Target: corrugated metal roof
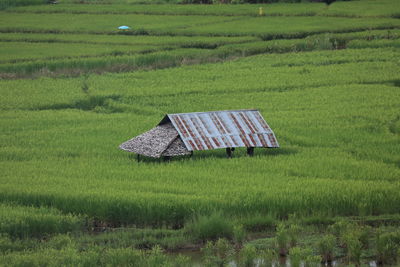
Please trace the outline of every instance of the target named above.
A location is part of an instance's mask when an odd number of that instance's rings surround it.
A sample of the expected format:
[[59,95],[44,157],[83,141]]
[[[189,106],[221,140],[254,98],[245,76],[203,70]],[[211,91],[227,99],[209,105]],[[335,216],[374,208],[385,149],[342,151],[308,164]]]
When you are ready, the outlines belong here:
[[159,123],[162,124],[170,120],[178,132],[186,147],[189,151],[200,150],[205,150],[232,147],[269,147],[271,148],[280,147],[273,132],[261,115],[258,110],[229,110],[227,111],[197,112],[193,113],[187,113],[169,114]]

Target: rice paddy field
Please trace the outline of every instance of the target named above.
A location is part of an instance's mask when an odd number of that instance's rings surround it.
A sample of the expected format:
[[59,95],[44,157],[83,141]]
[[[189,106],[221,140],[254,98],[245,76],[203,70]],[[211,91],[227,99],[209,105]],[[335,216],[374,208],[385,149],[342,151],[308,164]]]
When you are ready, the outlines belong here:
[[[400,2],[393,0],[337,1],[330,5],[316,2],[251,4],[191,4],[131,1],[61,0],[56,4],[39,1],[1,1],[0,17],[0,266],[225,266],[233,263],[239,266],[278,266],[278,254],[290,257],[291,266],[319,266],[319,262],[328,262],[322,244],[329,244],[329,235],[334,236],[332,249],[337,266],[376,264],[395,265],[400,251]],[[173,113],[254,108],[259,110],[274,131],[280,145],[280,149],[255,149],[255,157],[247,157],[245,149],[237,149],[231,159],[226,158],[225,150],[199,151],[192,158],[180,157],[167,162],[146,158],[138,164],[135,155],[118,149],[121,143],[154,127],[167,113]],[[191,256],[174,254],[201,248],[202,262],[193,261]],[[129,25],[131,30],[117,30],[120,25]],[[258,15],[261,6],[266,15]]]

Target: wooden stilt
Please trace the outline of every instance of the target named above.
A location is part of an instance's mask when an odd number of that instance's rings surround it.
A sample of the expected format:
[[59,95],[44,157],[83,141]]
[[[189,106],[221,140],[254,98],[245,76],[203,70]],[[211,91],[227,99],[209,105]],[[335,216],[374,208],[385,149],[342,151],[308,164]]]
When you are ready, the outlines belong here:
[[140,162],[140,156],[141,155],[137,154],[137,162]]
[[254,154],[254,147],[249,147],[248,146],[247,151],[248,156],[252,157]]
[[232,158],[232,152],[231,148],[226,148],[227,157],[230,158]]

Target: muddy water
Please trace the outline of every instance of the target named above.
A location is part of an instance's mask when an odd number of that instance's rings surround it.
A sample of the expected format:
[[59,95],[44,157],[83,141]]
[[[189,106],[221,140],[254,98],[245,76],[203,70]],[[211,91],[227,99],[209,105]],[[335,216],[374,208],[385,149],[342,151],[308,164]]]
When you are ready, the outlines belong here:
[[[182,251],[174,253],[168,253],[173,257],[177,257],[179,254],[182,255],[189,257],[190,259],[191,266],[197,267],[201,267],[203,266],[202,259],[202,255],[201,251],[189,250],[187,251]],[[278,261],[273,264],[272,267],[292,267],[292,266],[290,262],[290,257],[280,257],[279,262]],[[335,260],[337,261],[334,261],[330,264],[321,264],[321,267],[323,266],[330,267],[340,267],[349,265],[340,260]],[[367,263],[367,266],[372,267],[376,267],[378,266],[375,261],[371,261]],[[232,260],[229,264],[230,267],[237,267],[238,265],[236,260]],[[259,266],[261,265],[261,261],[260,259],[256,259],[255,261],[256,265],[254,266]],[[305,266],[301,263],[301,267]]]

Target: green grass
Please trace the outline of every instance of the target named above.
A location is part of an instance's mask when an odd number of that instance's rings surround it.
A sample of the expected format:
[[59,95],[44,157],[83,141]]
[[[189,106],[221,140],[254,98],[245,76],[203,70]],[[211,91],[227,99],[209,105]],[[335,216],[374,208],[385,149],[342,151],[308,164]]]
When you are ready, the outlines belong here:
[[269,38],[289,37],[290,38],[303,37],[309,34],[325,32],[341,32],[358,31],[372,29],[387,29],[399,27],[400,23],[398,19],[384,18],[344,18],[315,16],[311,17],[262,17],[254,18],[235,16],[237,17],[205,16],[177,16],[167,15],[163,16],[151,15],[123,15],[117,14],[112,16],[101,14],[46,14],[46,20],[42,20],[43,14],[36,14],[12,13],[3,13],[0,19],[0,32],[65,33],[104,33],[109,34],[118,33],[117,26],[126,25],[133,27],[134,34],[138,33],[159,34],[184,35],[229,36],[254,35]]
[[400,26],[399,20],[395,19],[356,18],[348,18],[326,17],[315,16],[313,17],[268,17],[248,18],[241,20],[237,20],[229,22],[221,22],[210,25],[190,26],[183,29],[177,29],[171,30],[171,33],[189,34],[196,35],[220,35],[224,36],[249,35],[254,35],[261,36],[266,39],[303,37],[313,33],[328,32],[345,32],[358,31],[370,29],[382,29]]
[[267,16],[288,15],[300,16],[305,15],[315,15],[323,10],[326,4],[316,3],[285,4],[278,3],[274,4],[263,4],[253,5],[249,4],[241,5],[180,5],[173,4],[163,5],[107,5],[97,4],[94,9],[92,4],[82,5],[68,4],[41,6],[37,7],[33,6],[9,9],[10,12],[37,13],[62,13],[85,14],[142,14],[165,15],[202,15],[225,16],[258,16],[259,7],[263,7]]
[[43,237],[43,236],[58,233],[63,233],[83,230],[84,220],[81,218],[71,215],[66,215],[55,209],[42,207],[38,208],[32,207],[27,207],[8,204],[0,204],[0,234],[6,234],[14,238]]
[[349,41],[348,47],[351,48],[371,48],[390,47],[395,47],[400,48],[400,40],[398,39],[394,39],[396,40],[372,40],[368,41],[364,40],[354,40],[350,42]]
[[0,10],[2,10],[18,6],[38,5],[42,5],[47,2],[44,0],[1,0],[0,3]]
[[[168,251],[199,246],[200,242],[223,236],[234,239],[239,247],[251,238],[270,235],[283,220],[300,225],[308,232],[298,237],[298,254],[314,244],[338,218],[347,217],[356,224],[373,226],[386,225],[382,231],[388,233],[398,226],[400,198],[400,106],[399,25],[397,4],[394,0],[337,2],[328,7],[313,3],[264,5],[267,17],[254,17],[259,5],[135,5],[136,0],[119,0],[114,3],[92,0],[93,5],[75,4],[70,0],[58,4],[12,8],[0,12],[0,256],[0,265],[12,266],[41,265],[60,266],[125,265],[129,262],[147,266],[190,266],[184,258],[168,259],[157,247],[150,252],[138,251],[159,245]],[[282,146],[278,149],[256,149],[254,158],[247,157],[245,149],[236,149],[233,159],[227,159],[224,150],[195,152],[193,158],[177,158],[167,162],[146,158],[138,164],[134,155],[117,149],[121,143],[154,127],[166,113],[237,109],[258,108],[272,128]],[[363,250],[362,261],[393,254],[394,249],[375,246],[374,239],[370,237],[371,247]],[[241,255],[249,261],[258,252],[247,246]],[[125,23],[134,29],[123,34],[115,28]],[[270,237],[266,243],[256,241],[251,243],[269,248],[275,243]],[[335,255],[344,255],[344,249],[335,247]]]
[[186,27],[196,25],[212,24],[214,23],[234,19],[232,18],[219,17],[211,16],[192,16],[189,21],[187,16],[181,16],[133,15],[121,15],[117,14],[111,16],[107,15],[87,14],[82,15],[76,14],[47,14],[45,21],[42,14],[31,14],[27,15],[23,13],[18,13],[6,12],[1,14],[0,21],[0,31],[5,32],[28,32],[61,33],[118,33],[118,27],[122,25],[127,25],[133,28],[133,30],[143,30],[153,32],[165,32],[171,29]]
[[44,43],[13,42],[0,42],[0,63],[4,63],[25,61],[41,59],[44,60],[50,60],[62,58],[81,57],[106,56],[115,55],[113,56],[152,52],[159,50],[167,49],[168,47],[164,47],[147,45],[145,46],[141,45],[137,46],[127,45],[114,45],[112,46],[104,44],[82,44]]
[[[300,39],[261,41],[245,37],[178,37],[174,44],[171,37],[171,44],[162,46],[160,42],[161,37],[146,36],[137,40],[140,45],[132,45],[116,43],[111,45],[104,42],[111,39],[102,36],[94,35],[99,37],[96,44],[80,43],[81,39],[77,38],[76,43],[68,44],[78,35],[63,35],[57,39],[49,41],[49,34],[34,34],[30,37],[23,37],[18,34],[4,34],[5,41],[14,38],[21,41],[28,40],[33,44],[21,42],[3,42],[3,59],[0,65],[2,72],[1,77],[7,78],[14,77],[25,77],[75,75],[86,73],[121,72],[142,69],[154,69],[206,62],[214,62],[236,57],[242,57],[265,53],[281,53],[318,50],[329,50],[347,47],[361,48],[372,47],[398,47],[398,30],[376,30],[370,31],[342,34],[325,34],[313,35]],[[144,45],[146,41],[155,43],[155,45]],[[21,50],[18,56],[12,55]],[[121,37],[120,41],[127,40]],[[202,49],[191,49],[193,47]]]
[[[138,73],[94,76],[87,80],[90,96],[102,96],[105,100],[97,105],[79,106],[88,97],[81,91],[82,79],[51,79],[2,81],[3,116],[2,164],[3,172],[1,191],[2,200],[16,201],[22,204],[51,205],[65,212],[75,212],[110,221],[148,224],[179,223],[196,211],[205,213],[218,209],[230,215],[269,213],[281,216],[292,212],[344,215],[395,213],[400,199],[398,179],[399,175],[398,136],[389,129],[396,118],[399,99],[394,81],[399,79],[395,50],[363,49],[259,56],[231,62]],[[119,143],[154,126],[165,113],[245,108],[249,105],[260,109],[274,130],[283,148],[271,151],[256,150],[256,158],[247,158],[239,151],[240,156],[228,161],[224,157],[223,151],[196,153],[194,160],[173,161],[169,164],[152,163],[134,164],[127,154],[117,149]],[[223,97],[229,91],[230,98]]]
[[216,47],[224,44],[241,43],[255,41],[259,41],[260,39],[248,36],[238,37],[212,37],[204,36],[200,37],[178,36],[159,36],[139,35],[135,36],[125,35],[111,35],[89,34],[46,34],[24,33],[2,33],[0,36],[0,41],[5,42],[49,43],[68,43],[91,44],[117,45],[135,45],[168,46],[191,47],[191,46],[206,47]]
[[400,17],[400,8],[396,0],[368,0],[363,2],[357,1],[338,1],[332,4],[327,8],[324,3],[313,3],[307,2],[290,4],[286,3],[260,4],[228,5],[220,5],[216,4],[212,5],[178,5],[174,4],[154,5],[139,5],[113,2],[113,5],[97,3],[94,8],[93,4],[73,4],[61,2],[59,5],[33,6],[13,8],[7,10],[13,12],[46,13],[64,13],[87,14],[147,14],[170,15],[206,15],[229,16],[258,16],[258,8],[263,6],[266,16],[313,16],[318,15],[344,17]]

